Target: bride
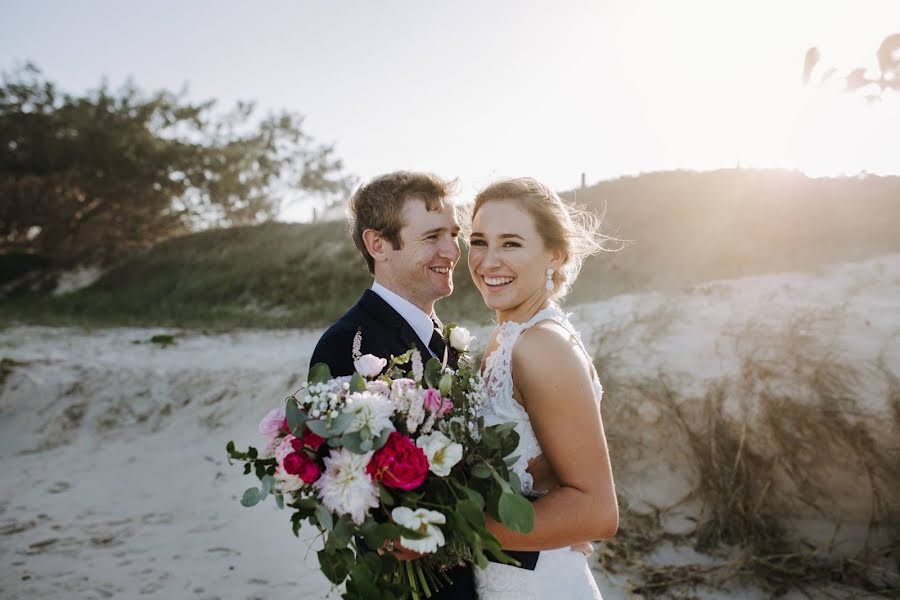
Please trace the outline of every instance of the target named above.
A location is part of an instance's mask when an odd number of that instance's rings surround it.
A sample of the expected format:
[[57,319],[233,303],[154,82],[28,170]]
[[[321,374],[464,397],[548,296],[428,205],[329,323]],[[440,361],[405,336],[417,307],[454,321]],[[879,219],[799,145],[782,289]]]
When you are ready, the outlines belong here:
[[602,390],[592,363],[579,336],[556,302],[574,281],[584,257],[603,249],[595,222],[562,201],[553,191],[530,177],[495,182],[476,196],[472,212],[468,264],[470,273],[487,306],[496,311],[497,328],[491,333],[482,367],[487,395],[484,411],[486,425],[514,421],[520,440],[512,470],[520,477],[524,494],[534,497],[535,526],[529,534],[516,533],[488,517],[488,527],[507,551],[540,551],[534,571],[492,562],[485,570],[474,568],[478,597],[484,600],[539,598],[600,599],[600,594],[584,556],[593,540],[613,537],[618,527],[618,509],[600,410]]

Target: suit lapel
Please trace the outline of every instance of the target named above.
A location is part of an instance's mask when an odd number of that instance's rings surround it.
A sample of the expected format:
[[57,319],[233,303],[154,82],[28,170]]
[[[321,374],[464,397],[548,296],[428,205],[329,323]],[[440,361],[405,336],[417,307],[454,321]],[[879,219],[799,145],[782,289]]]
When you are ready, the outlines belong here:
[[380,322],[397,332],[397,336],[404,348],[399,354],[413,347],[417,348],[425,360],[432,355],[406,320],[384,300],[376,293],[367,288],[358,303],[361,308],[367,312],[372,319]]

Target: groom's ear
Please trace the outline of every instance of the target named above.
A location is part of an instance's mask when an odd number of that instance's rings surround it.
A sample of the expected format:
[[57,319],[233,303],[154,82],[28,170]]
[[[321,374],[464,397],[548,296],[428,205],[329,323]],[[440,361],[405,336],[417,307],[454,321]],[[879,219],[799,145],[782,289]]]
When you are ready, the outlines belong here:
[[367,251],[375,262],[386,261],[386,253],[388,242],[377,229],[365,229],[361,235]]

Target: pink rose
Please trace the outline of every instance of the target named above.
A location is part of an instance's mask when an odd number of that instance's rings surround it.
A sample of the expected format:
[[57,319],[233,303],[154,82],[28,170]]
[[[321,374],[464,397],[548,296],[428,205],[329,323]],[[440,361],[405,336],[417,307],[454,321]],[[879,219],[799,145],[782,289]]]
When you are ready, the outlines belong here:
[[454,407],[453,402],[449,399],[444,398],[441,407],[437,413],[437,418],[441,418],[448,413],[452,411]]
[[275,408],[265,415],[259,424],[259,433],[268,437],[273,437],[277,436],[282,423],[285,418],[284,408]]
[[298,452],[305,447],[307,447],[316,452],[326,440],[308,429],[303,434],[301,438],[293,440],[292,445],[293,449]]
[[320,470],[316,462],[304,453],[295,452],[285,456],[283,464],[284,470],[289,474],[298,476],[303,481],[308,484],[314,483],[320,477]]
[[424,451],[413,443],[411,439],[395,431],[389,435],[387,443],[379,450],[375,452],[366,468],[373,480],[380,481],[387,487],[409,491],[418,487],[422,484],[428,472],[429,464]]
[[439,411],[443,404],[443,399],[439,391],[430,387],[429,389],[425,390],[423,402],[425,408],[431,412],[435,413]]

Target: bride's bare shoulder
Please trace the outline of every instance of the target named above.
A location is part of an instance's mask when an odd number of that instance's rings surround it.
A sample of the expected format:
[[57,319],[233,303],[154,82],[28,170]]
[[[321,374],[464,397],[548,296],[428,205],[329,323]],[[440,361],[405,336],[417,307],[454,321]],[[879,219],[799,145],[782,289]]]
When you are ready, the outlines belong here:
[[521,373],[526,371],[537,376],[548,371],[557,371],[562,370],[572,375],[582,373],[589,376],[590,368],[584,353],[580,351],[577,339],[574,334],[562,325],[552,320],[545,320],[534,325],[523,332],[513,349],[512,358],[513,368]]

